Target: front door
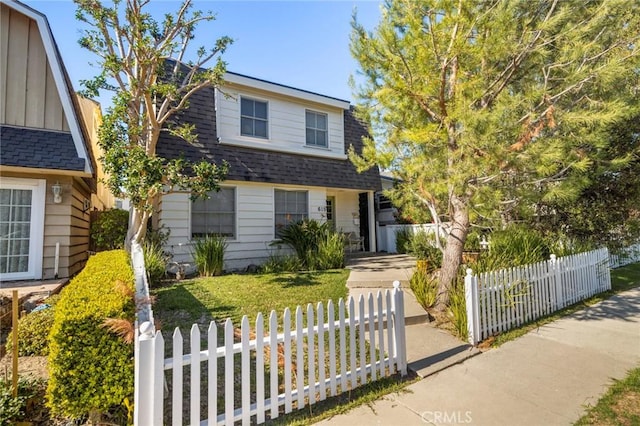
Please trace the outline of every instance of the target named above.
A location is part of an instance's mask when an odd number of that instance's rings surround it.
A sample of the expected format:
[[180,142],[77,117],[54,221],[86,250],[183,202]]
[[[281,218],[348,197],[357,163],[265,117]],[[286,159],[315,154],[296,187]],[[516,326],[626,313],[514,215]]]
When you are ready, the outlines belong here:
[[330,196],[326,198],[326,220],[329,225],[331,230],[335,231],[336,229],[335,216],[335,198],[334,196]]
[[0,281],[27,279],[40,279],[42,275],[42,252],[43,236],[45,184],[45,180],[9,178],[3,177],[0,186]]

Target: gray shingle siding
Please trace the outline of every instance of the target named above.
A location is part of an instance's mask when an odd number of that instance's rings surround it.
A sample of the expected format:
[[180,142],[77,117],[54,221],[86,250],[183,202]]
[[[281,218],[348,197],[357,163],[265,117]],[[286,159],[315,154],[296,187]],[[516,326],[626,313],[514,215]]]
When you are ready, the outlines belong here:
[[[200,91],[191,97],[189,107],[177,119],[195,124],[198,142],[194,144],[190,144],[163,131],[157,147],[157,154],[168,159],[182,157],[190,161],[199,161],[204,159],[220,164],[224,159],[229,163],[230,168],[227,180],[259,182],[361,190],[379,190],[381,186],[378,169],[374,168],[359,174],[349,160],[323,158],[219,144],[217,140],[215,117],[215,98],[213,89],[209,88]],[[344,111],[345,153],[351,144],[359,153],[362,148],[362,137],[367,134],[366,127],[356,119],[351,111]]]
[[7,126],[2,125],[0,129],[0,165],[63,170],[84,171],[85,167],[85,160],[78,157],[71,133]]

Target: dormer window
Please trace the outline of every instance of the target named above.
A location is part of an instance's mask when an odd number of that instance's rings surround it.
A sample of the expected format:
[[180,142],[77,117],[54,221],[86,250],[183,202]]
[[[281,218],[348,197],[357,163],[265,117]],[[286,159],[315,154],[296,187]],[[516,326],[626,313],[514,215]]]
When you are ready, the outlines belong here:
[[268,139],[268,102],[242,97],[241,100],[241,135],[246,136],[263,138]]
[[327,114],[306,110],[306,144],[309,146],[328,148],[327,123],[328,121]]

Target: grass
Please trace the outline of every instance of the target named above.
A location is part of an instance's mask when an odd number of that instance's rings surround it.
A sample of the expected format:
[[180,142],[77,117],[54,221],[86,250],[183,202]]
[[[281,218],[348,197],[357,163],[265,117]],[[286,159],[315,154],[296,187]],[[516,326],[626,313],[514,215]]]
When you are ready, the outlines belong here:
[[595,425],[640,425],[640,366],[630,371],[624,379],[615,382],[594,406],[590,407],[585,415],[575,423],[576,426]]
[[410,384],[419,380],[419,377],[410,375],[402,378],[398,375],[383,378],[376,381],[359,387],[349,392],[346,392],[318,403],[267,422],[268,425],[279,425],[300,426],[307,425],[319,422],[347,412],[356,407],[366,404],[371,404],[386,395],[393,393],[405,393],[410,392],[406,387]]
[[493,340],[487,339],[483,346],[497,347],[507,342],[522,336],[527,333],[544,325],[557,320],[565,316],[591,306],[597,303],[607,299],[617,293],[631,289],[640,285],[640,263],[636,263],[612,270],[611,271],[611,277],[612,289],[594,296],[555,312],[547,316],[542,317],[535,321],[524,325],[518,328],[507,331],[494,337]]
[[227,318],[231,318],[235,326],[239,326],[243,315],[248,315],[251,324],[259,311],[267,316],[271,310],[276,310],[280,316],[286,307],[293,309],[298,305],[305,306],[309,303],[325,302],[330,299],[336,301],[347,296],[346,282],[349,273],[347,269],[303,273],[257,274],[252,275],[237,274],[214,277],[190,279],[153,289],[152,293],[156,298],[154,313],[165,330],[170,330],[176,327],[189,327],[195,322],[206,326],[211,321],[223,321]]
[[[247,315],[252,323],[259,311],[267,315],[272,309],[277,311],[279,317],[286,307],[294,308],[298,305],[314,304],[347,297],[346,281],[349,273],[346,269],[319,272],[297,273],[229,275],[217,277],[199,278],[176,282],[153,290],[156,300],[153,313],[159,319],[166,336],[176,327],[181,328],[186,342],[189,338],[184,332],[194,323],[199,323],[202,332],[211,320],[220,322],[230,317],[237,328],[243,315]],[[340,414],[358,405],[369,403],[387,394],[400,391],[415,379],[411,376],[402,378],[398,374],[354,388],[321,402],[290,413],[273,420],[270,424],[308,424]],[[295,350],[294,363],[299,362],[300,356],[306,365],[307,348],[302,355]],[[220,408],[224,402],[224,389],[218,386],[218,402]],[[356,358],[360,363],[360,339],[356,336]],[[233,364],[239,377],[240,371],[239,355]],[[365,345],[366,361],[370,363],[368,341]],[[351,368],[349,347],[347,347],[347,368]],[[165,415],[170,418],[170,407],[168,402],[165,406]],[[235,397],[239,397],[239,383],[236,383]],[[207,365],[203,364],[201,368],[205,379]],[[219,372],[224,369],[221,359],[218,365]],[[251,366],[253,370],[256,358],[252,355]],[[325,335],[325,348],[328,348],[328,335]],[[279,371],[280,383],[284,371]],[[185,387],[189,373],[185,372]],[[183,406],[185,411],[189,405],[186,401]],[[207,410],[203,401],[200,409]],[[349,343],[349,333],[344,339]],[[268,373],[264,380],[268,384]],[[358,332],[354,329],[345,333]],[[330,364],[326,359],[325,368]],[[205,389],[206,378],[202,384]],[[340,371],[340,364],[335,367]],[[251,383],[252,392],[255,384]],[[241,401],[235,400],[236,406]],[[172,386],[170,378],[167,383]],[[188,416],[188,411],[182,413]]]

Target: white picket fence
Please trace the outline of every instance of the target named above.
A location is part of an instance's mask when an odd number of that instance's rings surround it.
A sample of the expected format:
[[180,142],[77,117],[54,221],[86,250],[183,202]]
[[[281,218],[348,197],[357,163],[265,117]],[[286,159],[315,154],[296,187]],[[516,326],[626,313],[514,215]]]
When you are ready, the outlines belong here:
[[610,268],[613,269],[627,265],[633,263],[640,262],[640,243],[637,243],[619,251],[618,253],[614,254],[610,254]]
[[[251,328],[247,316],[242,317],[239,343],[231,319],[227,320],[220,331],[213,321],[207,331],[205,349],[201,348],[200,330],[195,323],[191,328],[189,353],[183,353],[183,338],[178,328],[172,335],[172,358],[165,358],[165,343],[161,332],[155,332],[149,323],[142,324],[136,339],[135,406],[135,425],[165,425],[165,405],[170,397],[171,425],[198,425],[219,424],[232,425],[239,420],[245,425],[277,418],[283,405],[285,414],[378,379],[398,372],[405,376],[407,369],[403,293],[397,281],[393,289],[356,300],[349,298],[346,304],[341,298],[336,305],[330,300],[325,307],[321,302],[315,308],[310,304],[304,309],[298,305],[295,311],[295,329],[292,329],[291,311],[286,309],[282,318],[282,327],[280,332],[277,312],[272,311],[268,318],[268,333],[261,313]],[[187,407],[188,419],[182,417]],[[201,395],[202,387],[206,388],[205,396]],[[185,371],[191,379],[185,381]],[[278,363],[284,368],[279,371]]]
[[529,265],[484,273],[477,276],[468,268],[465,280],[465,286],[469,342],[474,345],[490,336],[506,331],[551,313],[601,292],[611,289],[611,283],[609,269],[609,254],[607,248],[557,258],[553,254],[550,260]]

